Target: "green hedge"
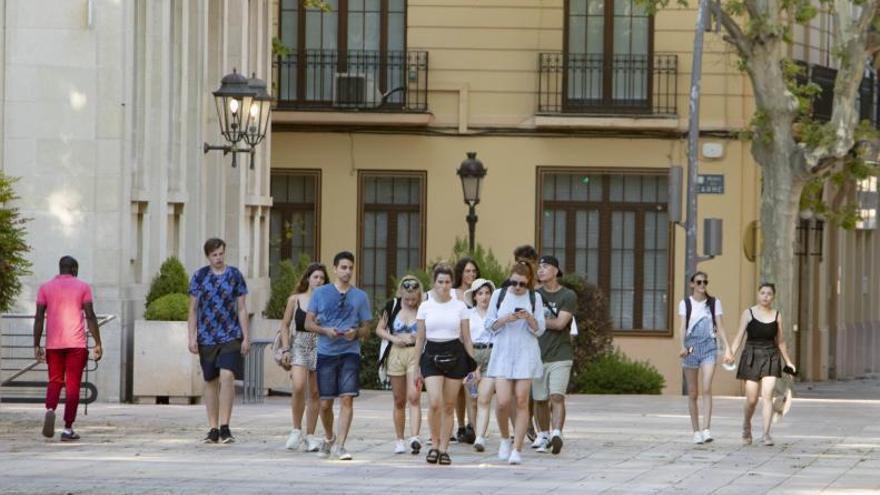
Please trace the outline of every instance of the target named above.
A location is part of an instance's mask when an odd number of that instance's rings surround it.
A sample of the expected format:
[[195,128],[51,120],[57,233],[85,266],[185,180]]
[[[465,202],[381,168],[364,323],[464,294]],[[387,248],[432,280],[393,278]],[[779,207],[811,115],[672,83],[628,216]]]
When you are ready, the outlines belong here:
[[146,297],[145,305],[148,309],[153,302],[162,297],[171,294],[180,294],[187,295],[189,286],[188,277],[185,268],[177,258],[172,256],[167,259],[161,266],[158,275],[152,280],[149,291]]
[[144,317],[146,320],[169,321],[187,321],[189,297],[186,294],[175,293],[171,294],[167,294],[152,301],[146,310]]
[[660,394],[665,384],[665,380],[655,367],[647,362],[635,361],[627,357],[620,350],[616,349],[597,358],[585,368],[584,372],[573,378],[573,384],[572,388],[575,393],[602,394]]
[[311,261],[307,255],[301,255],[296,265],[289,260],[280,261],[277,266],[277,274],[272,277],[270,296],[263,313],[264,317],[270,319],[282,319],[288,298],[292,295],[300,278],[307,268]]
[[26,257],[30,249],[26,241],[26,231],[24,226],[27,220],[21,216],[20,210],[12,204],[18,197],[14,191],[12,186],[16,179],[7,176],[0,171],[0,314],[10,310],[17,296],[22,291],[21,278],[31,274],[30,270],[31,264]]

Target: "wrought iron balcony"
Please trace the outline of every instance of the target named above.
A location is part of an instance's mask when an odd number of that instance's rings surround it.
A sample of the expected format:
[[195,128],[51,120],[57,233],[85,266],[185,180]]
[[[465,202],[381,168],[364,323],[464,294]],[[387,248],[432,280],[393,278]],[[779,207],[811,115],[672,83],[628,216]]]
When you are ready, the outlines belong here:
[[274,64],[276,87],[277,110],[401,112],[427,112],[428,56],[427,51],[371,51],[305,50],[291,53],[287,58],[278,57]]
[[580,54],[553,52],[539,54],[538,113],[548,114],[571,113],[580,114],[673,116],[677,114],[676,90],[677,84],[677,54],[635,55],[616,55],[609,57],[599,54]]

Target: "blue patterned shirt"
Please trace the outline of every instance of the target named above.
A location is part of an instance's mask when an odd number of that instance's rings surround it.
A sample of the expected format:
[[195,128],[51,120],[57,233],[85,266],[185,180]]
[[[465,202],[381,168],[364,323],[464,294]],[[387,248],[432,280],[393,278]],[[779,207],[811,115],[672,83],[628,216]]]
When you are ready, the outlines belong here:
[[189,295],[196,297],[198,302],[197,311],[198,344],[203,346],[221,344],[242,338],[242,331],[238,317],[237,299],[248,292],[245,280],[241,273],[237,268],[230,266],[220,275],[215,274],[208,265],[194,272],[189,287]]

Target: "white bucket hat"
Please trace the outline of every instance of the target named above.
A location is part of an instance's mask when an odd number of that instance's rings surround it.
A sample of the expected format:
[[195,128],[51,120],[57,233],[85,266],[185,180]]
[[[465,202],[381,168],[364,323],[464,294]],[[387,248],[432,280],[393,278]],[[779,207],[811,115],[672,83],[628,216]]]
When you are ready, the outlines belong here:
[[488,285],[493,293],[496,289],[495,284],[490,280],[482,278],[478,278],[472,283],[470,288],[466,290],[463,297],[465,302],[469,307],[475,307],[474,296],[475,292],[476,292],[484,286]]

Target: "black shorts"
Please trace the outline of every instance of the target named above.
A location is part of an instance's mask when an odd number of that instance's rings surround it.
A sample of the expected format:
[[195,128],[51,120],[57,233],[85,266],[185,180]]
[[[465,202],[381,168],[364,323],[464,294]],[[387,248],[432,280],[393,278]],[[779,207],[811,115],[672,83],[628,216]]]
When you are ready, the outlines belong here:
[[199,357],[203,375],[203,379],[207,382],[214,380],[219,376],[221,369],[226,369],[233,372],[235,379],[239,380],[243,379],[243,371],[244,359],[241,353],[241,340],[234,340],[225,343],[203,346],[199,345]]
[[[476,362],[467,353],[463,344],[459,339],[449,341],[443,342],[427,341],[423,352],[420,358],[420,367],[422,376],[425,378],[433,376],[444,376],[451,379],[464,379],[468,374],[476,369]],[[444,371],[435,365],[433,357],[439,354],[448,354],[456,355],[458,359],[454,366],[448,371]]]

